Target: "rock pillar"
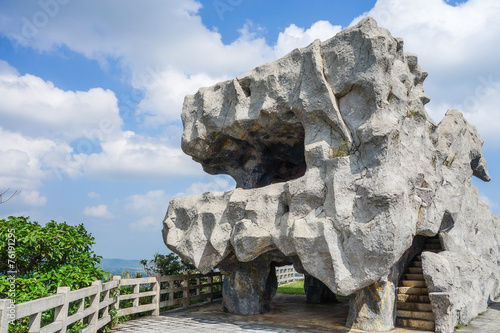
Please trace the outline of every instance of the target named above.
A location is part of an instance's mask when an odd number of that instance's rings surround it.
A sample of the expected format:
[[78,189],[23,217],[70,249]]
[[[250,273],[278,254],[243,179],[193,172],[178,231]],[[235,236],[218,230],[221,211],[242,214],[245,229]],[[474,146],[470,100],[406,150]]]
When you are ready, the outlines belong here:
[[359,291],[353,295],[350,301],[350,307],[346,326],[351,328],[378,332],[394,330],[396,314],[396,298],[397,274],[391,274],[388,281],[377,282]]
[[305,279],[304,280],[304,287],[306,295],[306,302],[315,304],[322,303],[337,303],[339,302],[336,296],[324,283],[312,276],[308,274],[304,274]]
[[270,311],[270,303],[277,290],[278,284],[275,269],[277,263],[268,255],[262,255],[254,260],[247,262],[234,262],[222,266],[221,271],[227,272],[224,278],[223,289],[223,305],[228,312],[243,315],[252,315],[265,313]]

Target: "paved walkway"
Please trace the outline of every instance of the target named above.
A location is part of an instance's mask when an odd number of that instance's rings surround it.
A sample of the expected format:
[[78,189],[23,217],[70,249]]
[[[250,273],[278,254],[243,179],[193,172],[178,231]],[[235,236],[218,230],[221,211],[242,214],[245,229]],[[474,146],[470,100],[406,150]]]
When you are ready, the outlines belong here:
[[488,310],[483,314],[474,319],[469,325],[459,328],[454,332],[461,333],[494,333],[500,332],[500,300],[497,299],[497,302],[490,304]]
[[[200,306],[195,306],[176,311],[165,313],[157,317],[148,317],[127,322],[116,327],[112,332],[116,333],[120,332],[145,332],[149,333],[160,332],[173,332],[188,333],[201,332],[205,333],[218,332],[282,332],[301,333],[305,332],[316,333],[347,333],[368,333],[364,331],[349,329],[344,326],[346,321],[348,310],[348,300],[344,299],[340,304],[306,304],[304,295],[289,295],[277,294],[273,299],[270,312],[262,315],[248,316],[235,315],[223,312],[220,300],[213,303]],[[398,328],[390,333],[415,333],[414,330]]]
[[[305,332],[316,333],[368,333],[364,331],[349,329],[344,326],[348,311],[348,301],[344,300],[339,304],[306,304],[304,295],[289,295],[277,294],[273,299],[271,312],[265,314],[253,316],[240,316],[222,312],[222,305],[220,300],[210,304],[195,306],[166,313],[156,317],[146,317],[121,324],[111,331],[115,333],[124,332],[134,333],[139,332],[151,333],[160,332],[192,333],[199,332],[205,333],[218,332],[245,332],[249,333],[280,332],[301,333]],[[475,319],[467,326],[458,329],[455,333],[500,333],[500,302],[491,304],[486,312]],[[397,328],[390,333],[414,333],[418,331]]]

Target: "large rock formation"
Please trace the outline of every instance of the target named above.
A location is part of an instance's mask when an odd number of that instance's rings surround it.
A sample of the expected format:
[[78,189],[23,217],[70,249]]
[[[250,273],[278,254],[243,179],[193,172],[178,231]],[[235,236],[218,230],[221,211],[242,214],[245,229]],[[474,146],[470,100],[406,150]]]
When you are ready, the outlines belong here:
[[473,175],[485,181],[489,179],[481,148],[483,142],[475,128],[468,124],[460,112],[451,109],[437,126],[423,107],[430,99],[423,93],[423,82],[427,74],[418,64],[416,55],[403,52],[403,41],[393,37],[372,19],[368,18],[322,43],[318,39],[306,48],[294,50],[279,60],[262,65],[247,73],[186,97],[182,114],[184,129],[181,147],[210,174],[228,174],[234,178],[238,188],[229,192],[215,192],[171,200],[164,223],[163,236],[167,246],[205,272],[217,267],[226,274],[223,302],[229,311],[242,314],[266,312],[275,290],[274,266],[288,263],[320,281],[336,294],[353,295],[348,325],[357,328],[382,331],[392,329],[395,321],[395,287],[406,265],[422,247],[422,237],[439,234],[446,252],[423,254],[424,275],[430,290],[437,332],[451,332],[455,323],[465,323],[485,309],[488,301],[499,293],[499,218],[492,216],[486,204],[478,202],[478,193],[470,181]]

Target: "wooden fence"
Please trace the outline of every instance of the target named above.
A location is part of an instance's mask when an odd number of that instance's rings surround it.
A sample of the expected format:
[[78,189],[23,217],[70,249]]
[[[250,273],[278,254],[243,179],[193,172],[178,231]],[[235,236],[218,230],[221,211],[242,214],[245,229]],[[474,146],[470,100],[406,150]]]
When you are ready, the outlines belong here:
[[[0,333],[8,333],[9,321],[29,317],[29,333],[50,333],[54,332],[65,333],[68,327],[78,321],[88,324],[81,332],[85,333],[93,333],[112,321],[111,313],[115,312],[117,317],[149,311],[154,315],[159,315],[161,309],[176,305],[189,306],[191,301],[212,300],[222,295],[222,276],[220,272],[212,272],[208,274],[192,274],[126,279],[116,275],[111,282],[94,281],[90,287],[72,291],[67,287],[58,287],[56,295],[14,305],[8,300],[0,300]],[[54,318],[53,322],[41,327],[42,312],[54,309]],[[79,308],[70,315],[69,308],[75,305]]]

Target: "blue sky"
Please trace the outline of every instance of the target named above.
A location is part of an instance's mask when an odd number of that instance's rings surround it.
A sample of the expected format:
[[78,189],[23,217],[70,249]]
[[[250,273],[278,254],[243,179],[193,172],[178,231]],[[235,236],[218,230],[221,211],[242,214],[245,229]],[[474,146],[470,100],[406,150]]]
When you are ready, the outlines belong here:
[[309,1],[217,0],[47,0],[33,1],[3,0],[0,4],[0,157],[3,162],[0,174],[0,189],[22,190],[21,194],[0,206],[0,217],[24,215],[43,223],[52,220],[74,224],[83,223],[96,239],[95,252],[107,258],[140,259],[168,251],[161,238],[161,223],[171,198],[215,190],[231,190],[235,183],[227,176],[208,176],[180,150],[181,125],[180,114],[184,96],[200,88],[248,71],[259,64],[277,59],[293,49],[306,46],[317,38],[324,40],[367,15],[372,16],[395,36],[404,38],[406,51],[418,54],[420,65],[430,73],[423,87],[432,100],[426,109],[438,123],[448,108],[459,108],[485,139],[484,151],[493,180],[489,183],[475,181],[482,199],[489,202],[493,213],[500,214],[499,180],[500,176],[500,55],[500,3],[496,0],[443,1],[439,0],[402,1],[398,0]]

